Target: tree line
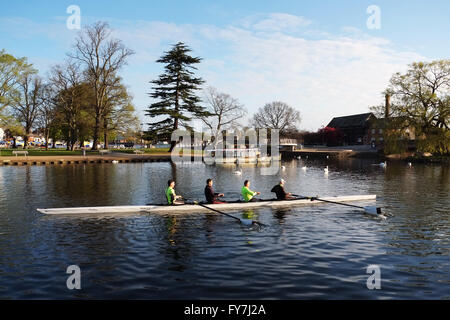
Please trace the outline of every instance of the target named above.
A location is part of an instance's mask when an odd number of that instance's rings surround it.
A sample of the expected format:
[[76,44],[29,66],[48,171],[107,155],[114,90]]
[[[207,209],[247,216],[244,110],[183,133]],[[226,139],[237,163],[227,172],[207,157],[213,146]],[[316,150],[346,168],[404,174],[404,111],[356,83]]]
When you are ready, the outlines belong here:
[[[120,40],[111,37],[111,30],[106,22],[98,22],[91,26],[87,26],[78,36],[64,63],[52,66],[45,78],[39,75],[37,70],[24,58],[17,58],[1,50],[0,55],[0,126],[4,127],[8,138],[14,138],[23,135],[25,142],[32,133],[38,133],[44,137],[46,149],[49,147],[49,140],[62,140],[66,142],[68,151],[80,146],[86,140],[93,139],[92,150],[96,150],[100,140],[108,149],[108,140],[120,131],[127,131],[149,142],[171,141],[171,133],[180,128],[192,131],[191,123],[193,119],[201,120],[214,136],[230,128],[237,127],[247,114],[246,108],[235,98],[212,87],[204,88],[202,98],[197,93],[205,82],[194,74],[195,66],[203,59],[189,55],[191,49],[181,42],[177,43],[156,62],[165,64],[164,73],[157,79],[150,82],[153,86],[150,97],[156,101],[147,108],[147,116],[155,119],[142,137],[131,96],[118,73],[134,52],[124,46]],[[295,128],[300,121],[300,115],[298,111],[282,102],[274,102],[265,105],[252,117],[250,127],[279,129],[283,132]],[[177,142],[172,141],[171,151]]]
[[71,51],[63,63],[52,66],[45,78],[39,75],[37,70],[24,58],[17,58],[9,54],[4,50],[0,51],[0,126],[4,127],[7,137],[14,138],[14,148],[16,143],[15,137],[23,135],[26,149],[29,136],[34,132],[43,135],[48,150],[50,137],[54,148],[56,139],[65,141],[69,150],[73,150],[77,146],[82,147],[85,140],[93,140],[92,149],[96,150],[101,140],[108,149],[108,139],[122,132],[140,132],[139,123],[132,101],[132,97],[119,74],[120,69],[126,64],[133,51],[129,49],[119,40],[113,38],[108,23],[98,22],[80,32]]

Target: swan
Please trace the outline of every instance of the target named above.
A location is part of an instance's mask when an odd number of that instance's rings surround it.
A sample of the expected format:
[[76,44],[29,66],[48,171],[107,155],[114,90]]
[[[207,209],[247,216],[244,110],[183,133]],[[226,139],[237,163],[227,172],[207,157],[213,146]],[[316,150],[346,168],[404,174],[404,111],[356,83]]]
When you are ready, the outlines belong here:
[[325,168],[324,167],[324,171],[327,175],[329,171],[328,166]]
[[119,161],[117,160],[112,160],[112,163],[115,164],[119,163]]
[[407,165],[409,165],[407,166],[411,168],[412,167],[412,163],[410,162],[409,161]]
[[385,160],[383,163],[382,161],[379,165],[379,166],[384,167],[386,167],[387,163]]
[[242,175],[242,169],[239,170],[234,172],[235,175]]
[[308,168],[305,166],[304,166],[300,169],[305,170]]

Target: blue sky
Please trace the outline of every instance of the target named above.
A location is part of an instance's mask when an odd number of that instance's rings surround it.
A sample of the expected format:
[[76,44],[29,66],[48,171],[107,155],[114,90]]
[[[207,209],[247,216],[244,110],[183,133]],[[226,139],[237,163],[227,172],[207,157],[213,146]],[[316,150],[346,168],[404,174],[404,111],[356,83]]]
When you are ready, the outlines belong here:
[[[0,14],[0,47],[17,56],[25,56],[45,75],[50,66],[63,61],[72,44],[77,31],[66,29],[66,7],[77,4],[81,10],[81,21],[83,26],[100,20],[109,22],[114,31],[114,35],[136,52],[122,72],[143,122],[149,122],[142,111],[152,102],[147,94],[150,90],[149,81],[156,78],[163,68],[154,61],[173,43],[184,40],[193,50],[194,54],[204,58],[198,72],[207,81],[206,86],[212,86],[237,98],[247,107],[250,116],[265,103],[277,100],[284,101],[299,110],[302,116],[301,129],[315,130],[324,125],[334,116],[366,112],[370,105],[382,103],[382,93],[393,72],[404,71],[409,63],[420,60],[448,59],[450,50],[449,23],[450,1],[375,1],[353,0],[331,1],[260,1],[253,0],[229,1],[136,1],[98,1],[35,1],[15,0],[3,5]],[[377,5],[381,11],[381,29],[368,29],[366,25],[369,14],[365,11],[369,5]]]

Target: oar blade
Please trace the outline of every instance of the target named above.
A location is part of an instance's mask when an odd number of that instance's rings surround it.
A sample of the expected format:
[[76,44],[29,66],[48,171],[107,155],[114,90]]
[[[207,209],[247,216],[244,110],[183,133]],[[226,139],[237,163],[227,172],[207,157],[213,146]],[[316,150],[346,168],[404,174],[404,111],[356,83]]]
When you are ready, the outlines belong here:
[[253,220],[249,219],[240,219],[240,221],[243,225],[250,226],[253,224]]
[[365,206],[364,209],[364,211],[368,214],[377,216],[381,214],[382,214],[381,209],[381,208],[373,206]]

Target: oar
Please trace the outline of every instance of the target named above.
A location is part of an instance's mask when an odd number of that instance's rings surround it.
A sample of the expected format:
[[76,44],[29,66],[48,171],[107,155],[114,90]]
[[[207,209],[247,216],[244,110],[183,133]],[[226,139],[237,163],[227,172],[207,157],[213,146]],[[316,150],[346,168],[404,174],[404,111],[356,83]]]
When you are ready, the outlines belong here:
[[[265,225],[259,222],[248,219],[242,219],[226,213],[209,207],[195,200],[193,200],[185,199],[185,204],[198,205],[205,208],[218,213],[222,214],[240,221],[243,225],[248,225],[257,224],[261,226],[263,226]],[[149,205],[153,205],[151,204],[146,204]]]
[[372,206],[358,206],[345,203],[332,201],[328,200],[322,199],[315,197],[300,196],[294,194],[294,196],[298,197],[302,197],[306,199],[310,199],[312,201],[316,200],[319,201],[335,204],[351,207],[362,209],[368,214],[378,216],[380,215],[383,216],[382,213],[381,208]]
[[194,203],[200,206],[210,210],[227,216],[240,221],[243,225],[247,225],[248,226],[253,224],[257,224],[261,226],[263,226],[263,224],[259,222],[249,219],[242,219],[232,215],[226,213],[209,207],[199,202],[194,201]]

